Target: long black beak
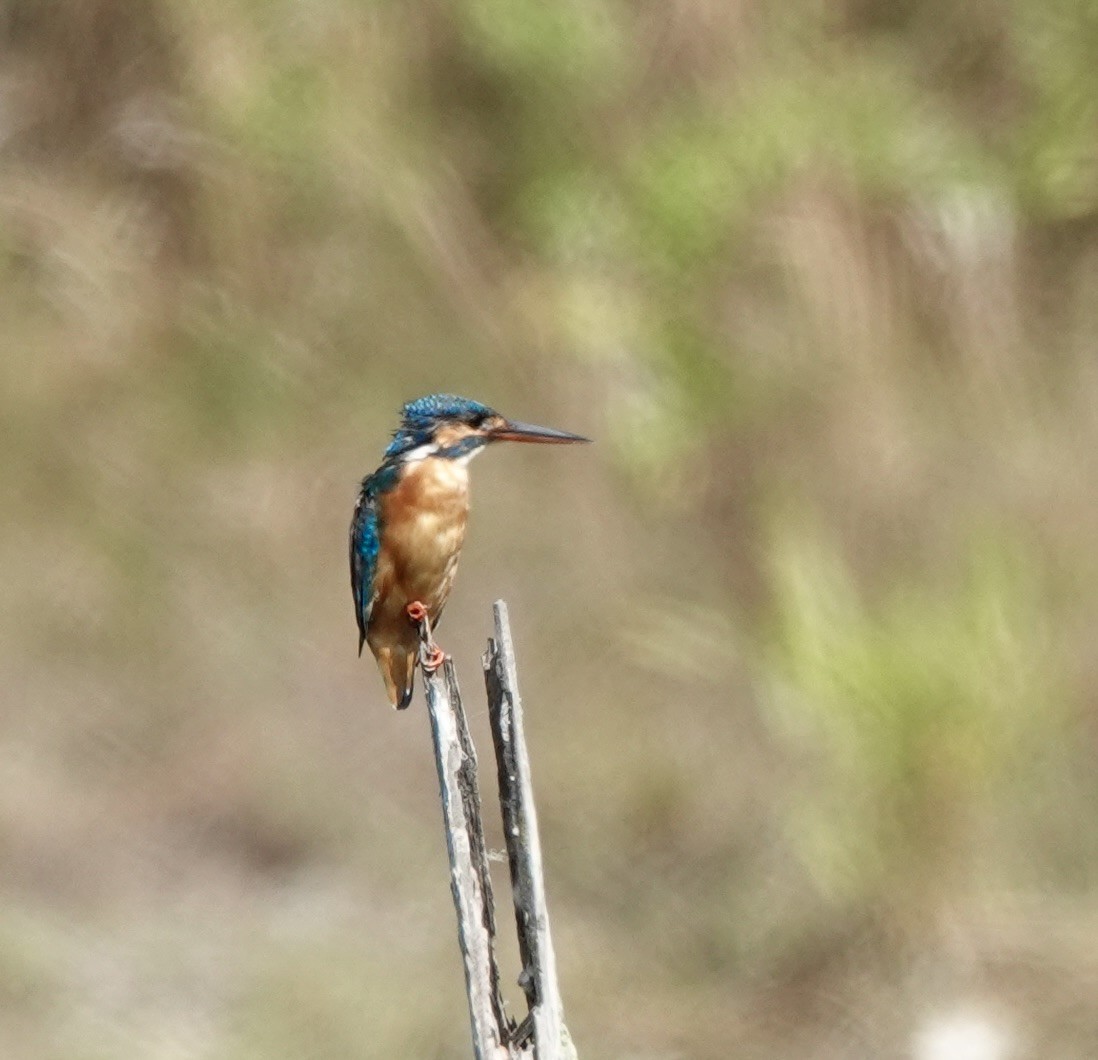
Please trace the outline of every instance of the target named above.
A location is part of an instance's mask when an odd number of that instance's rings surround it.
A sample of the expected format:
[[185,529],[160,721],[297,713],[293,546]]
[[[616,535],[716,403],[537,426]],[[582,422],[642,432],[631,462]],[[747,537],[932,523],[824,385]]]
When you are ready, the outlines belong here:
[[489,438],[493,441],[502,440],[529,443],[558,444],[588,443],[591,439],[575,434],[554,429],[513,421],[508,421],[501,426],[490,431]]

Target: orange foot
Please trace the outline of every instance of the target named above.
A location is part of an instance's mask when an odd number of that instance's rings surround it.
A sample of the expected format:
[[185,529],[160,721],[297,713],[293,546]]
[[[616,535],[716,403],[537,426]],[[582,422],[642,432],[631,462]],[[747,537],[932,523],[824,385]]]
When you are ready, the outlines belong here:
[[423,650],[422,657],[422,665],[429,672],[435,672],[442,666],[446,659],[445,653],[437,644],[433,644]]
[[409,618],[413,623],[420,624],[427,618],[428,611],[425,605],[419,601],[411,601],[406,606],[406,612]]

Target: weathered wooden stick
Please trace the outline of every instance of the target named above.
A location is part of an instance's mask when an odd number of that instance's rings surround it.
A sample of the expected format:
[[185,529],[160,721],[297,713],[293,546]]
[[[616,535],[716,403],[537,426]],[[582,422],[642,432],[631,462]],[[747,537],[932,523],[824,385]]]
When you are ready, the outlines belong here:
[[[527,997],[529,1013],[517,1028],[504,1009],[494,948],[495,920],[488,857],[484,839],[475,755],[451,659],[436,671],[422,666],[438,772],[451,874],[451,887],[458,918],[459,941],[463,959],[476,1060],[576,1060],[576,1053],[564,1023],[542,875],[541,854],[511,636],[504,602],[494,605],[495,634],[483,659],[500,788],[500,797],[523,967],[519,982]],[[431,647],[430,625],[425,619],[420,625],[421,659]]]
[[[433,672],[422,667],[437,765],[451,875],[451,888],[457,913],[459,941],[463,957],[475,1056],[479,1060],[509,1060],[515,1055],[509,1045],[514,1027],[507,1017],[499,987],[499,972],[494,950],[495,923],[488,859],[484,841],[476,767],[476,757],[462,706],[452,660],[447,659],[441,669]],[[421,628],[421,641],[425,648],[430,642],[430,627],[425,620]]]
[[515,1036],[520,1043],[532,1034],[535,1060],[575,1060],[576,1052],[564,1022],[545,893],[541,852],[513,646],[505,601],[494,603],[495,634],[483,659],[491,725],[496,753],[505,841],[507,847],[521,957],[523,966],[519,981],[527,997],[530,1013]]

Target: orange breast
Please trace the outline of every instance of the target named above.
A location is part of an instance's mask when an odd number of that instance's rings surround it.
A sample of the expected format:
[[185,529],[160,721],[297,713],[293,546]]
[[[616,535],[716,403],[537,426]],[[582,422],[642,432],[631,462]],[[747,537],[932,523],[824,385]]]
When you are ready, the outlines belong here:
[[414,630],[404,611],[409,602],[417,600],[426,605],[432,622],[437,620],[451,589],[466,528],[469,505],[467,468],[448,460],[428,458],[411,465],[396,488],[382,498],[380,516],[384,528],[376,575],[377,596],[367,636],[372,648],[379,643],[414,641]]

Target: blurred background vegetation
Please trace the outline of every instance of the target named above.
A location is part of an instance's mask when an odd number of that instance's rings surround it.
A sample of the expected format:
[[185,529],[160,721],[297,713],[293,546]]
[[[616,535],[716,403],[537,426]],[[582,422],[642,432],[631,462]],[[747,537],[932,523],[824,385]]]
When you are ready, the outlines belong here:
[[2,751],[0,755],[0,1055],[21,1060],[464,1058],[469,1040],[425,714],[391,712],[371,660],[356,660],[344,538],[358,478],[375,466],[403,399],[441,389],[472,395],[514,416],[596,436],[587,451],[497,451],[475,466],[475,519],[442,637],[475,704],[491,599],[507,597],[516,628],[568,1019],[584,1058],[1092,1058],[1098,1054],[1098,499],[1098,7],[1090,0],[694,0],[408,0],[69,0],[9,0],[0,7],[0,488]]

